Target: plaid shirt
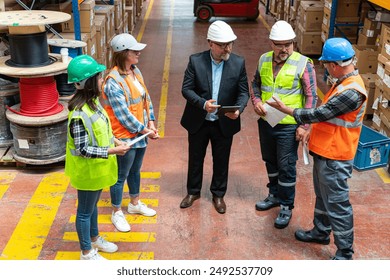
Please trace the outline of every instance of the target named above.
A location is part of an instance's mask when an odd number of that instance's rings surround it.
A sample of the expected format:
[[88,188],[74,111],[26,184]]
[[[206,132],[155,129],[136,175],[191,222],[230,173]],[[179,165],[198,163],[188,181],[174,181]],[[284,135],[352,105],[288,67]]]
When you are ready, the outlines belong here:
[[[72,119],[70,125],[70,133],[73,138],[76,149],[83,157],[90,158],[108,158],[108,147],[90,146],[89,143],[89,137],[83,123],[80,119]],[[100,110],[96,111],[100,117],[105,120],[108,126],[108,120]]]
[[[115,80],[109,77],[105,85],[104,91],[113,110],[115,116],[119,121],[129,132],[133,133],[137,133],[143,130],[148,122],[149,121],[146,112],[144,112],[144,116],[145,124],[141,123],[129,110],[123,90]],[[143,148],[147,146],[147,136],[145,138],[134,144],[131,148]],[[148,94],[148,96],[150,117],[150,121],[154,121],[155,119],[153,107],[152,103]],[[129,141],[135,137],[131,138],[119,139],[125,142]],[[141,135],[137,135],[137,137]]]
[[[333,118],[353,111],[359,108],[364,101],[365,101],[365,97],[356,90],[351,89],[342,92],[342,94],[335,96],[328,100],[328,102],[314,109],[295,109],[293,113],[294,117],[298,124],[309,123],[313,123],[322,122]],[[343,77],[338,80],[335,86],[339,84],[346,78],[349,76],[358,74],[356,70],[350,74]]]

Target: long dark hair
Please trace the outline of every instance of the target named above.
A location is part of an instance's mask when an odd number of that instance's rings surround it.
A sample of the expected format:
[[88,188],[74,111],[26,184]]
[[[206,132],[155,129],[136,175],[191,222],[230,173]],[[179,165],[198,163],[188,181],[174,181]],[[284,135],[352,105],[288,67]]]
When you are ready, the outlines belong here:
[[[111,62],[111,68],[115,67],[116,66],[118,67],[118,71],[121,75],[128,74],[127,72],[126,74],[126,61],[128,54],[128,52],[131,52],[131,50],[125,50],[118,52],[114,52],[113,55]],[[131,69],[135,69],[135,65],[131,65]]]
[[98,86],[98,78],[100,73],[98,73],[93,76],[89,78],[88,79],[85,84],[83,89],[78,89],[68,104],[68,110],[70,111],[75,110],[73,109],[80,110],[83,106],[85,104],[87,104],[92,110],[97,111],[97,106],[95,102],[95,100],[100,94],[100,90]]

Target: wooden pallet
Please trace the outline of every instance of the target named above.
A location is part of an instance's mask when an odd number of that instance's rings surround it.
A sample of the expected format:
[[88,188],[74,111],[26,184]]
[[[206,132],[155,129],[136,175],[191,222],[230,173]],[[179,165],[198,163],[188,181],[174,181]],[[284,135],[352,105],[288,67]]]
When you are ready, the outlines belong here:
[[13,146],[8,146],[10,147],[0,147],[0,166],[18,167],[31,168],[45,168],[60,167],[64,167],[65,161],[63,160],[53,161],[55,160],[42,160],[36,161],[38,160],[24,161],[22,162],[17,160],[14,155],[15,153]]
[[[5,166],[19,166],[19,165],[14,158],[14,150],[13,146],[8,146],[10,147],[1,147],[0,150],[0,165]],[[21,162],[20,164],[22,164]]]

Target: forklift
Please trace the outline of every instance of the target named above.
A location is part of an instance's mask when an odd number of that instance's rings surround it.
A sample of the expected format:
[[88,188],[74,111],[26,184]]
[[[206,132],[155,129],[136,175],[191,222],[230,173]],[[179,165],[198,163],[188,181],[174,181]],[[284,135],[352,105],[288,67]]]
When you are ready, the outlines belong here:
[[208,22],[212,16],[217,17],[243,17],[249,20],[256,20],[259,15],[259,0],[194,0],[194,6],[193,10],[194,14],[198,21],[204,22]]

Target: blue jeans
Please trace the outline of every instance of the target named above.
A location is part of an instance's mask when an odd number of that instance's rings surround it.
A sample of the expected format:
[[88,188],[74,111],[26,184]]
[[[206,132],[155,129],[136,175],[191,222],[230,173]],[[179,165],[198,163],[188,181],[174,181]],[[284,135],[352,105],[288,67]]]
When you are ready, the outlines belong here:
[[91,191],[77,190],[78,198],[78,203],[76,219],[76,229],[78,236],[81,250],[88,250],[92,249],[91,242],[91,237],[95,237],[99,235],[98,226],[98,222],[97,220],[98,216],[97,203],[100,197],[102,190],[95,191]]
[[289,206],[290,210],[294,207],[296,176],[296,162],[298,158],[297,151],[299,142],[295,140],[295,136],[298,125],[294,124],[279,124],[274,127],[272,127],[264,120],[260,118],[258,121],[259,134],[262,157],[265,162],[269,180],[267,186],[269,189],[269,193],[279,198],[281,205]]
[[123,156],[117,155],[118,169],[118,180],[114,185],[110,187],[111,203],[113,207],[120,208],[122,203],[123,193],[123,187],[126,180],[129,188],[129,193],[130,197],[138,197],[140,192],[140,179],[141,177],[140,172],[144,156],[146,150],[146,146],[145,148],[139,148],[131,149]]

